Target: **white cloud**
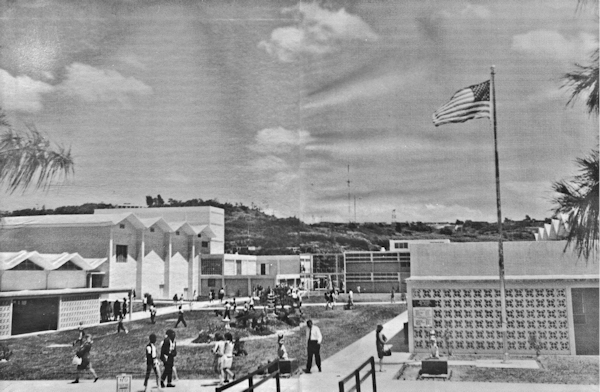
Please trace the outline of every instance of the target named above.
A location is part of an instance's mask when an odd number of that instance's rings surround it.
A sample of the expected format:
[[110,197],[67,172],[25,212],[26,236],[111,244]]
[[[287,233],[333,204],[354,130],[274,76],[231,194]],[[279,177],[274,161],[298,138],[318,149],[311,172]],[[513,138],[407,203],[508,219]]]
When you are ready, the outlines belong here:
[[14,77],[5,70],[0,69],[0,107],[7,111],[13,111],[35,112],[39,111],[43,108],[42,101],[42,95],[53,91],[54,87],[46,83],[35,80],[25,75]]
[[491,15],[491,13],[489,9],[485,6],[479,5],[467,4],[464,9],[460,12],[462,16],[474,16],[481,19],[488,19]]
[[292,15],[297,21],[297,25],[278,28],[273,31],[269,40],[262,41],[257,45],[271,55],[283,62],[290,62],[295,60],[303,54],[318,55],[329,53],[338,49],[342,42],[354,40],[374,41],[378,39],[377,34],[358,16],[350,14],[343,9],[332,11],[322,8],[316,3],[304,3],[300,2],[297,7],[283,9],[284,13]]
[[60,86],[67,94],[78,97],[87,102],[104,102],[117,101],[124,105],[128,105],[132,95],[148,95],[152,93],[152,88],[140,81],[132,77],[125,77],[116,71],[110,70],[103,70],[95,68],[89,65],[78,63],[74,63],[67,67],[67,72],[65,81]]
[[585,33],[581,33],[575,37],[568,38],[556,31],[546,30],[536,30],[522,34],[513,36],[512,49],[518,52],[529,54],[544,58],[554,58],[562,60],[574,61],[587,58],[593,49],[597,48],[597,41],[593,35]]
[[258,132],[255,139],[255,143],[251,147],[254,151],[263,153],[276,154],[287,154],[296,148],[304,146],[313,140],[310,133],[304,130],[294,131],[279,127],[277,128],[270,128],[264,129]]

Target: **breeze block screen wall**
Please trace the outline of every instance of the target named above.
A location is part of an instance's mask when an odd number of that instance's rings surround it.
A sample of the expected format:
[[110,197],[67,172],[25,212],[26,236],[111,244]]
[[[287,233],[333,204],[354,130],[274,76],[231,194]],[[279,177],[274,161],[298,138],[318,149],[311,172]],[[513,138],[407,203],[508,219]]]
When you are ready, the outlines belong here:
[[[454,353],[495,353],[503,351],[503,340],[501,330],[501,309],[500,290],[488,284],[475,287],[456,286],[452,288],[421,287],[411,289],[412,309],[431,308],[433,317],[431,325],[416,326],[412,327],[412,338],[415,352],[427,352],[429,336],[432,329],[436,332],[438,346],[442,352],[446,352],[448,345]],[[538,343],[542,354],[571,354],[571,341],[568,312],[568,289],[548,286],[532,288],[506,288],[507,332],[508,352],[513,353],[535,353],[533,336]]]

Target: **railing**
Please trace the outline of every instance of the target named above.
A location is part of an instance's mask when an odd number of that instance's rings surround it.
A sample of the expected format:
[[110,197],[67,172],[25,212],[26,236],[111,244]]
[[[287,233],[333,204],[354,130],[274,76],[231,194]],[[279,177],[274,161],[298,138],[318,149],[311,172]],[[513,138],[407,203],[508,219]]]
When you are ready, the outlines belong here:
[[[366,380],[370,375],[372,378],[372,392],[376,392],[377,390],[376,386],[375,369],[375,361],[373,356],[372,356],[357,368],[350,374],[345,378],[338,383],[339,387],[339,392],[361,392],[361,386],[362,382]],[[355,385],[346,391],[345,388],[345,383],[351,379],[355,379]],[[370,364],[371,369],[363,376],[360,376],[360,371],[364,368]]]
[[[243,382],[247,380],[248,382],[248,388],[244,389],[243,392],[252,392],[261,385],[273,378],[277,379],[276,380],[276,391],[280,392],[280,374],[279,359],[276,360],[265,365],[261,367],[255,371],[247,375],[242,378],[232,381],[225,385],[215,388],[215,392],[221,392]],[[254,376],[263,374],[268,372],[268,375],[261,380],[254,384]],[[269,371],[274,368],[274,371]]]

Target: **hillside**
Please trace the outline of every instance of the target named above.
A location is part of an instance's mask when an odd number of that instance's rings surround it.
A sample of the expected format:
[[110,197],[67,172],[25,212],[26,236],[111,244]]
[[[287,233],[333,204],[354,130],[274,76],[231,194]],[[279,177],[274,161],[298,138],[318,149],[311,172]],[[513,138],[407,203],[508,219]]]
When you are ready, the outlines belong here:
[[[497,223],[467,221],[444,224],[432,224],[420,222],[376,223],[341,223],[323,222],[316,224],[306,224],[295,217],[281,218],[266,214],[256,206],[249,207],[241,204],[221,203],[216,200],[193,199],[184,202],[170,199],[165,203],[160,196],[153,198],[149,196],[147,202],[149,208],[159,207],[206,206],[222,207],[225,212],[225,248],[227,252],[266,254],[321,253],[335,253],[347,250],[378,250],[383,247],[388,248],[388,239],[434,239],[447,238],[454,242],[497,241]],[[547,221],[538,221],[527,218],[521,221],[504,220],[504,241],[534,241],[533,232]],[[117,208],[117,206],[101,203],[87,203],[80,206],[67,206],[54,209],[27,209],[4,213],[4,216],[44,215],[57,214],[91,214],[95,208]]]

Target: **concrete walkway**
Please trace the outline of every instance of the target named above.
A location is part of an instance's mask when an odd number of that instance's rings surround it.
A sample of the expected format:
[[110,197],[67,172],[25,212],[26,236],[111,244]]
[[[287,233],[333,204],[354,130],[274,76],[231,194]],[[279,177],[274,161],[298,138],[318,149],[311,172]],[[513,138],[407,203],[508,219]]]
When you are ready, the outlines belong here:
[[[418,362],[409,359],[409,354],[393,352],[392,356],[384,358],[383,372],[376,372],[377,392],[398,392],[402,391],[421,392],[436,392],[440,391],[453,392],[504,392],[508,390],[512,392],[598,392],[598,385],[565,385],[545,384],[424,381],[409,381],[393,379],[403,364],[418,366]],[[375,342],[375,330],[323,361],[321,374],[314,365],[312,374],[301,374],[298,378],[281,378],[281,392],[329,392],[338,391],[338,382],[348,375],[371,356],[376,357],[376,370],[378,370]],[[79,391],[94,392],[115,391],[117,386],[116,379],[102,379],[95,383],[89,379],[82,379],[79,384],[70,384],[70,380],[34,381],[0,381],[0,392],[46,392]],[[163,391],[177,391],[214,392],[217,380],[180,380],[175,382],[176,388],[164,388]],[[390,338],[402,331],[408,315],[405,312],[384,324],[384,334]],[[257,389],[258,392],[275,392],[275,380],[270,380]],[[133,379],[131,391],[143,391],[143,379]],[[372,384],[370,378],[361,385],[361,392],[372,392]],[[512,367],[530,367],[529,361],[512,361]],[[159,315],[178,311],[176,307],[159,308]],[[244,391],[248,383],[242,383],[228,390],[232,392]],[[473,365],[480,361],[465,361],[461,363],[450,361],[450,365]],[[196,302],[193,309],[208,308],[208,303]],[[149,317],[141,311],[132,315],[132,319]],[[497,367],[494,361],[483,361],[480,365]],[[354,385],[349,381],[346,385],[346,390]],[[323,345],[327,345],[327,336],[324,336]],[[147,391],[158,391],[155,387]],[[152,379],[150,385],[154,385]]]

